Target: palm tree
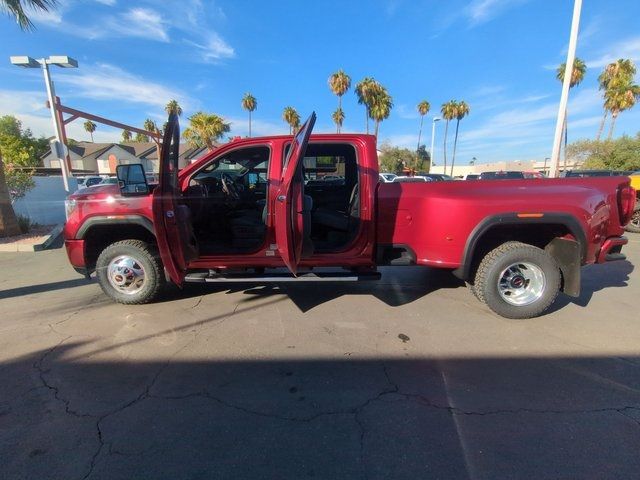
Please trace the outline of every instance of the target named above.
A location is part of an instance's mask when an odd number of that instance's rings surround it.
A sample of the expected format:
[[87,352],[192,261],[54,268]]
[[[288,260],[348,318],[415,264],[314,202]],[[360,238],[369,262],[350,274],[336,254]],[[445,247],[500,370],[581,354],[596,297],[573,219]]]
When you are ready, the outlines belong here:
[[332,117],[333,120],[336,125],[337,133],[340,133],[343,123],[345,116],[343,110],[339,107],[333,112]]
[[93,122],[90,120],[86,120],[83,125],[86,132],[90,133],[91,138],[91,142],[94,142],[93,136],[93,132],[95,132],[97,125]]
[[137,132],[135,138],[135,142],[139,142],[144,143],[149,142],[149,138],[147,135]]
[[358,98],[358,103],[365,106],[366,132],[369,133],[369,126],[370,110],[372,102],[379,84],[376,80],[370,77],[366,77],[355,86],[355,93]]
[[420,115],[421,119],[420,120],[420,124],[418,140],[417,151],[420,147],[421,133],[422,132],[423,122],[424,116],[428,113],[430,109],[430,105],[428,101],[424,100],[417,105],[417,110]]
[[32,30],[35,28],[27,14],[28,11],[34,12],[39,11],[46,12],[57,5],[57,0],[0,0],[0,10],[5,11],[10,16],[15,18],[20,28],[24,31]]
[[300,126],[300,117],[296,110],[292,106],[288,106],[283,109],[282,119],[289,125],[289,134],[292,135]]
[[626,84],[631,83],[636,72],[635,64],[630,59],[620,59],[615,62],[608,64],[598,78],[599,85],[599,89],[603,91],[603,95],[605,99],[604,105],[604,111],[602,120],[600,124],[596,139],[600,140],[604,127],[611,103],[607,98],[613,90]]
[[[578,85],[583,81],[587,68],[585,62],[579,58],[577,56],[574,61],[573,67],[569,84],[569,88],[572,88]],[[563,121],[564,143],[564,168],[566,171],[567,153],[566,153],[568,138],[568,107],[565,111],[565,116]],[[566,62],[558,66],[556,77],[563,84],[566,67]]]
[[[24,32],[35,28],[27,15],[26,11],[37,12],[46,12],[50,9],[56,6],[56,0],[0,0],[0,10],[7,12],[10,16],[15,18],[19,26]],[[9,190],[6,183],[6,178],[4,172],[4,166],[0,151],[0,237],[13,236],[21,233],[20,228],[11,201]]]
[[376,84],[370,106],[369,107],[369,112],[371,119],[375,121],[375,125],[374,134],[377,139],[378,136],[379,126],[380,122],[388,118],[393,107],[393,102],[392,98],[387,91],[386,88],[379,84]]
[[457,115],[457,103],[455,100],[451,100],[445,103],[441,106],[441,110],[442,118],[446,121],[445,126],[445,130],[443,150],[443,162],[444,168],[443,172],[446,173],[447,162],[446,153],[448,129],[449,121],[455,119]]
[[455,161],[457,145],[458,136],[459,128],[460,121],[470,113],[470,107],[465,101],[461,101],[456,104],[456,115],[455,117],[457,121],[456,125],[456,129],[454,143],[453,153],[451,165],[451,176],[453,176],[453,172]]
[[131,141],[132,135],[131,131],[130,131],[126,129],[122,131],[122,137],[123,143],[127,143]]
[[230,132],[230,124],[225,122],[223,118],[215,114],[209,114],[201,111],[196,113],[189,118],[190,126],[183,131],[183,138],[194,147],[199,147],[206,146],[210,152],[215,148],[215,143],[226,133]]
[[246,93],[242,100],[242,108],[249,112],[249,138],[251,135],[252,120],[251,118],[253,110],[254,112],[257,108],[257,101],[255,97],[249,93]]
[[634,83],[629,82],[629,83],[609,90],[606,95],[605,104],[605,108],[610,111],[612,116],[609,133],[608,134],[608,140],[611,140],[616,120],[619,114],[623,111],[631,109],[640,99],[640,86]]
[[177,100],[173,99],[166,104],[165,109],[166,113],[170,115],[171,114],[173,113],[177,115],[177,116],[181,116],[183,111]]
[[[328,83],[331,90],[338,98],[338,109],[334,113],[334,114],[339,111],[342,112],[342,117],[344,121],[344,113],[342,109],[341,100],[343,95],[348,91],[351,86],[351,78],[341,69],[329,76]],[[334,119],[335,122],[335,116]]]

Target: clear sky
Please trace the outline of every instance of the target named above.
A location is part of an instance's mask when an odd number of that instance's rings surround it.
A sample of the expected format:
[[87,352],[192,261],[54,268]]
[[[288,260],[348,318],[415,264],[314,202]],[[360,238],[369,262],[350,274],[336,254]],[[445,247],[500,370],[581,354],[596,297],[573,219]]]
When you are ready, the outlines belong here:
[[[573,0],[348,0],[336,1],[162,0],[60,0],[60,9],[48,15],[33,15],[38,30],[23,34],[9,17],[0,15],[0,114],[15,114],[37,134],[53,134],[44,104],[45,94],[41,71],[16,68],[9,63],[9,55],[43,56],[65,54],[78,58],[80,69],[53,69],[57,92],[66,105],[139,126],[147,116],[163,123],[165,103],[176,97],[185,109],[182,123],[198,109],[218,113],[232,122],[232,135],[247,134],[247,116],[239,103],[247,90],[259,100],[254,117],[254,135],[289,132],[281,117],[283,107],[293,105],[304,119],[313,109],[318,113],[317,131],[334,131],[331,115],[338,102],[327,86],[328,75],[342,67],[352,78],[352,84],[369,75],[386,85],[396,104],[389,119],[381,124],[380,140],[415,149],[419,123],[415,104],[426,98],[433,107],[426,119],[422,139],[429,149],[431,117],[449,99],[465,100],[471,107],[470,116],[461,123],[458,161],[465,165],[474,155],[481,163],[495,160],[542,159],[550,154],[561,84],[555,78],[555,69],[566,57]],[[596,80],[604,64],[621,56],[640,63],[640,2],[636,0],[585,0],[577,54],[589,65],[585,81],[571,92],[569,111],[569,139],[595,138],[603,107]],[[342,100],[346,116],[344,131],[364,131],[364,112],[351,89]],[[640,106],[620,115],[614,135],[635,134],[640,128]],[[98,125],[95,141],[116,141],[121,133]],[[70,136],[80,140],[89,139],[79,120],[70,125]],[[442,147],[443,124],[439,124],[436,135],[436,162]]]

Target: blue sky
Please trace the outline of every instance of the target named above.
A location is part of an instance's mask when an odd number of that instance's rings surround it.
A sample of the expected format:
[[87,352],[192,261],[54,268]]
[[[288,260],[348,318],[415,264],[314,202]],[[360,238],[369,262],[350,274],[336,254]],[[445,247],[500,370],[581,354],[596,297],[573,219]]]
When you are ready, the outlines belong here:
[[[254,117],[254,134],[286,133],[288,129],[281,119],[282,108],[291,104],[304,118],[314,109],[319,116],[316,131],[334,131],[330,116],[338,102],[327,86],[328,75],[342,67],[356,81],[371,75],[387,87],[396,104],[390,118],[381,125],[379,140],[416,148],[419,119],[414,106],[424,98],[432,104],[432,111],[425,119],[422,141],[430,146],[430,117],[438,112],[441,104],[451,99],[466,100],[472,109],[461,125],[458,162],[466,163],[474,156],[481,162],[522,159],[542,159],[550,154],[560,89],[554,70],[566,55],[573,1],[565,0],[452,0],[288,1],[112,0],[60,0],[60,9],[47,15],[33,15],[38,30],[23,34],[9,17],[0,15],[0,114],[15,114],[37,134],[52,135],[41,72],[12,67],[9,55],[43,56],[65,54],[77,58],[81,68],[52,70],[58,94],[66,105],[139,126],[146,117],[164,121],[163,105],[171,98],[177,98],[185,108],[184,118],[199,110],[215,112],[232,122],[232,135],[247,134],[247,116],[239,104],[244,92],[251,91],[259,102]],[[602,111],[596,79],[604,64],[619,57],[631,58],[640,65],[640,1],[617,0],[614,11],[611,0],[589,0],[584,2],[578,51],[589,67],[585,81],[571,92],[569,111],[569,139],[595,137]],[[346,115],[344,131],[364,131],[364,112],[351,90],[342,100]],[[619,116],[615,136],[640,130],[640,106]],[[116,141],[121,133],[99,125],[95,141]],[[88,138],[79,121],[70,125],[70,136],[80,140]],[[443,125],[437,127],[436,161],[442,146]]]

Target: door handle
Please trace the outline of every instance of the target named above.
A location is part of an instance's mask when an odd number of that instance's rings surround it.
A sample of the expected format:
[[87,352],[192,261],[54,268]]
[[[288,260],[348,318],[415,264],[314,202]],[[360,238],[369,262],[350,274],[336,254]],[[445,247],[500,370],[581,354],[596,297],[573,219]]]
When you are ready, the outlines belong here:
[[276,199],[280,202],[282,202],[286,201],[286,195],[278,195]]

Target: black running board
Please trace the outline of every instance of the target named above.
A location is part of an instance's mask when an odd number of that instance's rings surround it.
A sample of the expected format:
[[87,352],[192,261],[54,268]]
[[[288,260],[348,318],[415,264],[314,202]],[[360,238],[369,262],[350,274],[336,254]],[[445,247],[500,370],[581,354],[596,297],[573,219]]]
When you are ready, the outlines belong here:
[[205,272],[186,274],[184,281],[194,283],[279,283],[286,282],[290,283],[297,282],[348,282],[375,281],[381,278],[380,272],[324,272],[302,273],[296,276],[290,273],[269,273],[264,275],[246,274],[218,274]]

